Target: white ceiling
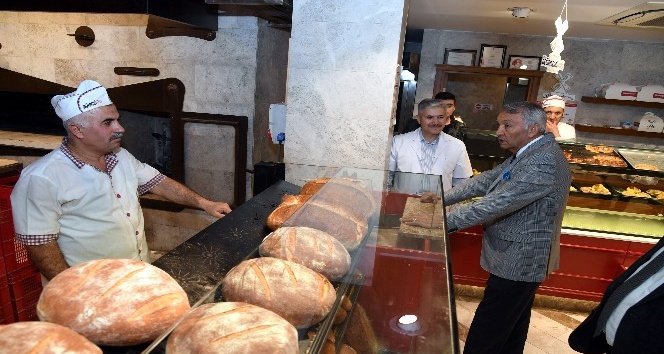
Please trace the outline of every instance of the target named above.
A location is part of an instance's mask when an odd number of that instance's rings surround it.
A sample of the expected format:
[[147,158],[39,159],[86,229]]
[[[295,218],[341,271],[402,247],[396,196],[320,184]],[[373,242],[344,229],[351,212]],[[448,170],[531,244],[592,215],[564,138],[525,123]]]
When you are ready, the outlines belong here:
[[[411,0],[407,25],[409,29],[439,29],[463,31],[552,36],[556,36],[555,20],[561,13],[565,0]],[[595,23],[648,1],[644,0],[568,0],[567,11],[569,30],[565,33],[566,37],[657,42],[664,42],[664,29],[652,28],[629,28],[595,24]],[[513,7],[529,7],[533,9],[528,18],[515,18],[508,9]],[[564,11],[561,18],[566,19]]]

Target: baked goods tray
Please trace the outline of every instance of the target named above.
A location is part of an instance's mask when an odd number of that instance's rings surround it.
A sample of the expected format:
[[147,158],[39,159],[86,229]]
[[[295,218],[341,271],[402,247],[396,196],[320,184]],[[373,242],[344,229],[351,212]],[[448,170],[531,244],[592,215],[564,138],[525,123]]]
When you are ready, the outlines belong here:
[[[594,184],[573,182],[570,189],[570,195],[589,197],[591,198],[600,199],[610,200],[618,197],[618,193],[612,188],[605,184],[601,183]],[[609,194],[602,194],[597,192],[602,189]],[[596,191],[595,193],[589,192],[583,192],[589,188],[594,191]]]
[[657,195],[663,191],[653,189],[647,190],[635,188],[627,188],[615,187],[609,186],[615,194],[617,194],[619,200],[633,202],[637,202],[653,204],[664,204],[664,199],[658,199]]
[[[570,196],[582,196],[586,198],[602,199],[607,200],[617,200],[627,202],[645,203],[659,205],[664,204],[664,199],[657,199],[655,195],[647,193],[646,190],[640,190],[644,194],[630,195],[629,191],[625,188],[612,186],[602,183],[591,185],[593,184],[586,184],[573,182],[570,189]],[[583,190],[589,190],[597,191],[601,188],[600,185],[610,194],[604,194],[588,192],[584,192]]]
[[598,166],[619,167],[628,167],[628,165],[620,154],[614,149],[610,147],[599,145],[578,145],[566,144],[561,146],[568,161],[568,162],[577,164]]
[[664,171],[664,153],[653,151],[645,151],[623,148],[619,148],[618,151],[625,161],[634,169],[649,170],[655,170]]

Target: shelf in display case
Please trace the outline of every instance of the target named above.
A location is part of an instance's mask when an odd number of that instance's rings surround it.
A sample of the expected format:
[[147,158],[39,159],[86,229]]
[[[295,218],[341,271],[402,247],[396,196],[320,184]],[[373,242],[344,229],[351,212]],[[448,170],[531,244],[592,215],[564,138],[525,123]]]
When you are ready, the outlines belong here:
[[662,237],[664,234],[664,217],[656,215],[650,215],[593,209],[568,206],[565,211],[562,227],[565,229],[590,231],[606,233],[617,235],[649,237]]

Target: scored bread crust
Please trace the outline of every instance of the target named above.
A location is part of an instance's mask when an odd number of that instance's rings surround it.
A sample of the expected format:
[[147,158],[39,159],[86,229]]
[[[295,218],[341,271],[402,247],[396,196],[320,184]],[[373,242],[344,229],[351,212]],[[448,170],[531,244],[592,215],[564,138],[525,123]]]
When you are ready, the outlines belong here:
[[309,181],[302,186],[300,193],[302,195],[311,195],[317,193],[329,180],[330,182],[330,178],[318,178]]
[[357,248],[368,231],[368,223],[366,219],[350,213],[345,208],[326,204],[320,204],[314,200],[310,200],[300,208],[300,210],[282,224],[282,226],[297,226],[308,227],[323,231],[329,234],[338,240],[347,249],[351,251]]
[[24,322],[18,322],[6,325],[0,325],[0,352],[4,353],[19,354],[24,353],[57,354],[75,353],[78,354],[102,354],[102,350],[92,342],[76,332],[66,327],[54,323],[34,321],[28,321]]
[[44,288],[37,305],[37,314],[41,320],[60,324],[74,330],[98,345],[119,346],[134,345],[154,340],[191,308],[186,293],[172,277],[162,270],[142,261],[125,259],[103,259],[85,262],[67,269],[52,279]]
[[166,348],[166,354],[213,354],[217,353],[232,354],[257,353],[292,354],[298,353],[298,334],[295,327],[278,315],[273,312],[257,306],[240,302],[207,303],[191,311],[174,330],[169,336]]
[[288,260],[305,266],[325,276],[331,281],[340,280],[348,271],[350,267],[350,255],[344,246],[335,238],[323,231],[307,227],[281,227],[267,236],[259,246],[260,255]]
[[278,314],[297,328],[306,328],[321,321],[329,312],[336,298],[336,292],[331,283],[322,275],[302,265],[289,261],[271,257],[262,257],[243,261],[228,272],[222,283],[222,294],[225,301],[244,302],[265,308]]

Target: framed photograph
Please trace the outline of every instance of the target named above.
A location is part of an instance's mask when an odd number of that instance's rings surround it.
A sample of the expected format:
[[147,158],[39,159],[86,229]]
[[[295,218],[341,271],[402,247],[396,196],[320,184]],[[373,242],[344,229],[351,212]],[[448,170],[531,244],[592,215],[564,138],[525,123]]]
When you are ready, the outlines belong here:
[[534,56],[510,55],[507,63],[507,67],[511,69],[539,70],[540,70],[541,63],[542,57]]
[[444,64],[455,65],[472,66],[474,65],[477,52],[476,50],[454,49],[450,49],[446,48],[444,56]]
[[504,65],[504,61],[507,47],[504,45],[496,45],[482,44],[480,54],[479,61],[478,65],[482,67],[491,67],[502,68]]

